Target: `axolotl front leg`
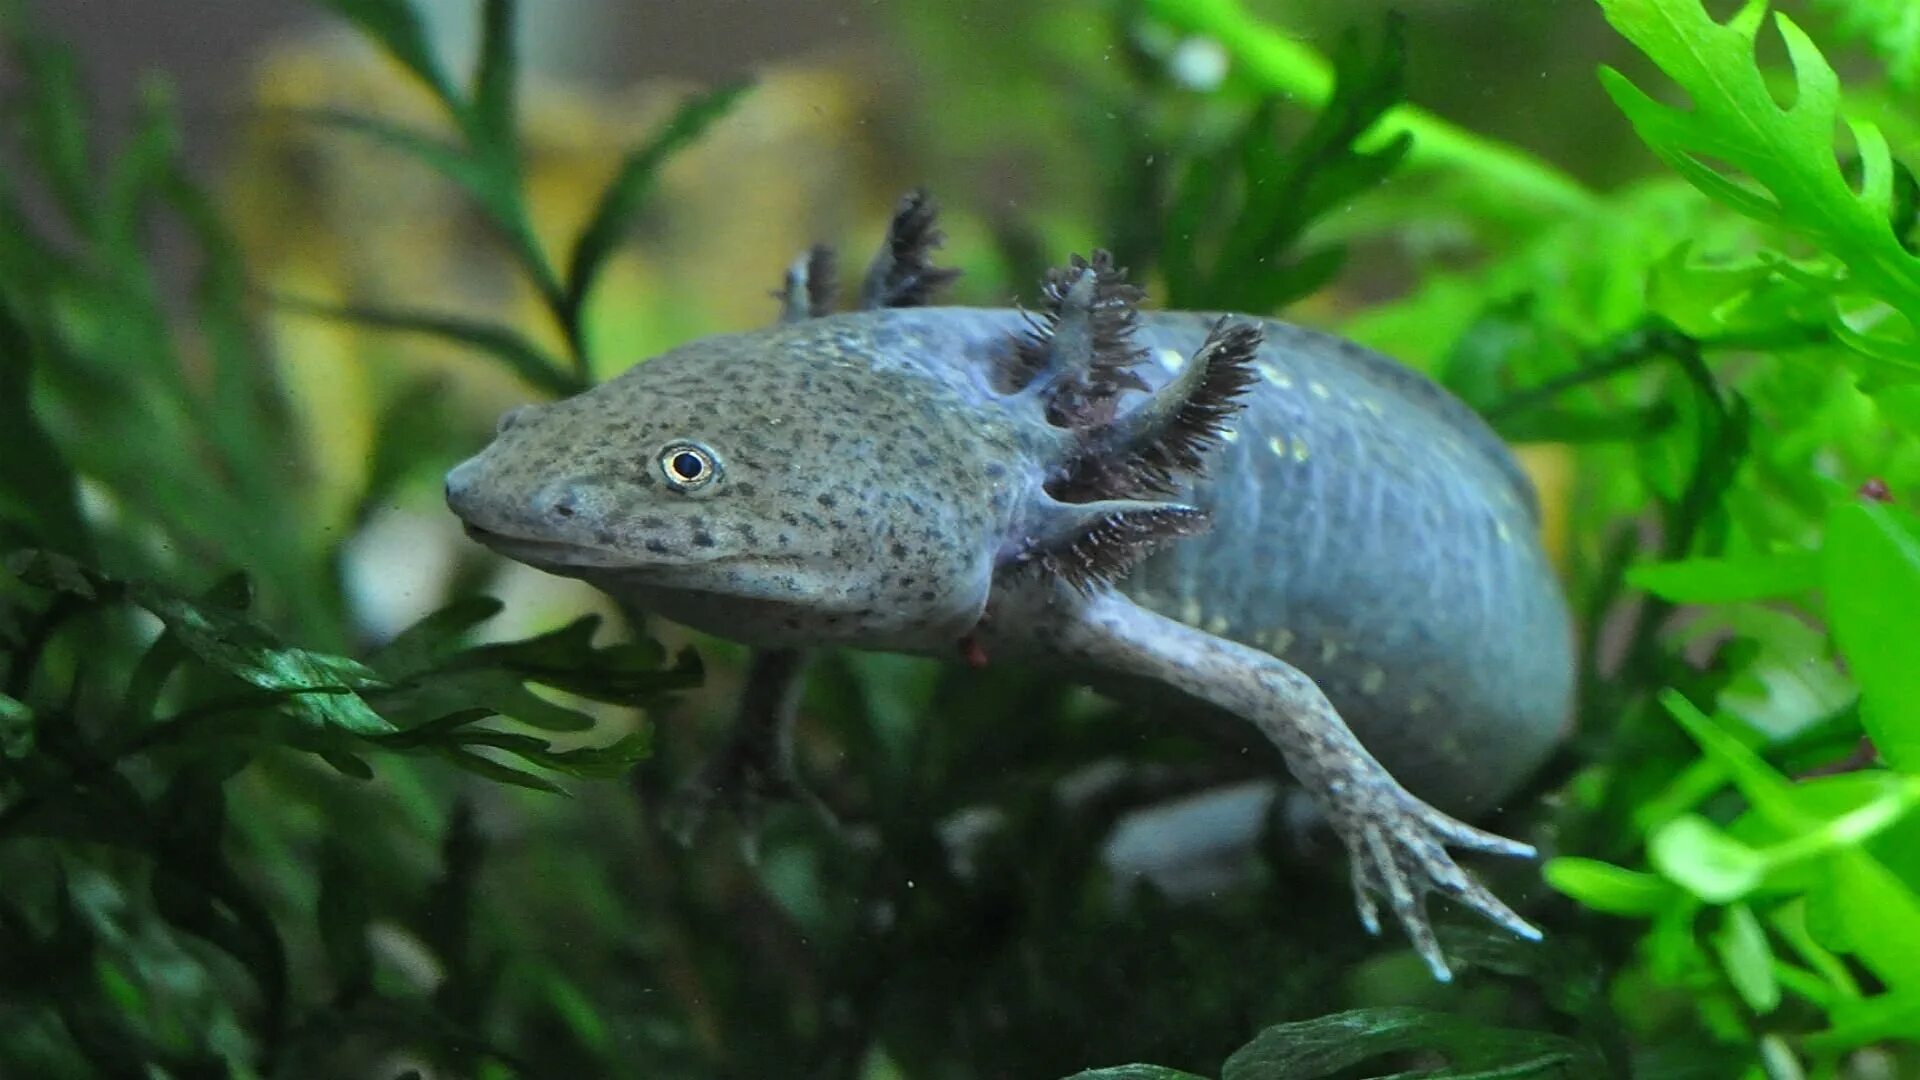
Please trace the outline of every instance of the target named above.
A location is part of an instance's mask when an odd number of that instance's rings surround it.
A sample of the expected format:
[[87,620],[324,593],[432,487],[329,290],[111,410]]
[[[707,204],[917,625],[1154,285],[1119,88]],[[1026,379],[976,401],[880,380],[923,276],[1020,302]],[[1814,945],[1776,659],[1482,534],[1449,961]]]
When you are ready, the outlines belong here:
[[[1055,582],[1033,582],[1052,596],[996,599],[994,624],[1025,623],[1014,651],[1037,648],[1074,667],[1118,677],[1151,679],[1252,723],[1282,752],[1291,773],[1322,808],[1350,854],[1354,890],[1361,919],[1370,933],[1379,933],[1377,898],[1385,900],[1436,978],[1446,982],[1451,976],[1425,911],[1425,895],[1435,891],[1464,904],[1515,934],[1534,941],[1542,935],[1457,865],[1446,848],[1455,846],[1509,856],[1533,857],[1533,847],[1477,829],[1430,807],[1404,789],[1362,745],[1311,679],[1280,659],[1148,611],[1112,589],[1084,595]],[[1008,602],[1024,610],[1009,621]]]

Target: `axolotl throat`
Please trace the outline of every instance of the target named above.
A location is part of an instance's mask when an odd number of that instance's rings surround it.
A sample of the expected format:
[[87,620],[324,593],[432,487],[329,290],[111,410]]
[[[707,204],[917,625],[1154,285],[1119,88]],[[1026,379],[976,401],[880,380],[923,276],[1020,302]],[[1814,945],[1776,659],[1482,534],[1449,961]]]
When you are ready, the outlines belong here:
[[1139,294],[1103,254],[1051,272],[1038,313],[926,306],[952,273],[929,262],[939,235],[924,197],[907,198],[862,285],[859,311],[831,312],[831,256],[817,248],[791,267],[779,326],[692,341],[574,398],[509,412],[491,445],[448,475],[447,498],[474,538],[515,560],[586,581],[638,608],[757,648],[740,717],[743,747],[726,768],[780,767],[804,650],[834,646],[1050,665],[1101,688],[1145,687],[1248,722],[1274,744],[1347,846],[1362,921],[1377,930],[1377,902],[1385,901],[1438,978],[1449,977],[1423,899],[1438,891],[1527,938],[1538,933],[1455,863],[1448,846],[1525,857],[1532,849],[1450,817],[1482,812],[1536,767],[1565,729],[1573,687],[1572,642],[1564,600],[1540,546],[1532,487],[1497,438],[1469,409],[1423,377],[1352,344],[1272,320],[1138,311]]

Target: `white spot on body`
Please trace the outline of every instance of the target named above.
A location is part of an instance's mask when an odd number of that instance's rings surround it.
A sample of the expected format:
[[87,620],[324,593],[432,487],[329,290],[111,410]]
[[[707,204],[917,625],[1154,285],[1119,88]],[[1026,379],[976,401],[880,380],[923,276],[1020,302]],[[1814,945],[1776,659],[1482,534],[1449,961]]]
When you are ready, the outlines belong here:
[[1267,646],[1269,651],[1277,655],[1285,652],[1291,645],[1295,639],[1295,635],[1290,629],[1282,627],[1271,631],[1267,638]]
[[1509,527],[1505,521],[1499,521],[1496,526],[1496,532],[1501,543],[1509,545],[1512,541],[1512,534]]
[[1202,609],[1197,599],[1190,596],[1183,601],[1180,614],[1180,621],[1191,626],[1200,626],[1202,619]]
[[1321,659],[1323,663],[1333,663],[1341,653],[1341,646],[1335,641],[1331,639],[1323,639],[1321,646]]
[[1239,436],[1237,429],[1228,427],[1220,431],[1219,438],[1224,442],[1230,444],[1234,444],[1238,442]]
[[1170,373],[1178,373],[1184,365],[1186,358],[1182,353],[1172,348],[1164,347],[1156,350],[1156,357],[1161,366]]
[[1268,447],[1275,456],[1282,458],[1287,457],[1289,452],[1288,442],[1285,436],[1277,435],[1269,438]]
[[1377,666],[1369,666],[1363,673],[1360,679],[1359,686],[1362,693],[1369,695],[1378,694],[1384,686],[1386,678],[1385,672]]
[[1330,393],[1327,387],[1323,384],[1317,381],[1309,381],[1308,388],[1311,394],[1318,398],[1325,399],[1329,398]]
[[1279,369],[1268,362],[1263,361],[1256,364],[1256,369],[1264,381],[1279,386],[1286,377]]
[[1420,715],[1426,712],[1431,708],[1433,703],[1431,697],[1425,693],[1420,693],[1413,696],[1408,703],[1408,710],[1411,715]]
[[1208,633],[1216,635],[1224,635],[1229,627],[1228,620],[1222,616],[1216,615],[1206,620],[1204,628]]
[[1292,442],[1292,457],[1296,462],[1303,463],[1308,460],[1309,454],[1308,448],[1304,438],[1295,437]]

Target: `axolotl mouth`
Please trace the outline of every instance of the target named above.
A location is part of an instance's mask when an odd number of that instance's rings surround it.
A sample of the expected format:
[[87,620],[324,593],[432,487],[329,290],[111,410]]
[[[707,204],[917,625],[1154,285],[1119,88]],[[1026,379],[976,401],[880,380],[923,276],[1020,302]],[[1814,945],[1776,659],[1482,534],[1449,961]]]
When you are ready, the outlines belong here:
[[465,522],[465,535],[506,557],[555,574],[596,579],[614,577],[630,583],[695,592],[729,593],[754,590],[742,580],[766,573],[792,574],[802,569],[803,561],[797,556],[728,552],[692,554],[639,554],[600,545],[512,534]]

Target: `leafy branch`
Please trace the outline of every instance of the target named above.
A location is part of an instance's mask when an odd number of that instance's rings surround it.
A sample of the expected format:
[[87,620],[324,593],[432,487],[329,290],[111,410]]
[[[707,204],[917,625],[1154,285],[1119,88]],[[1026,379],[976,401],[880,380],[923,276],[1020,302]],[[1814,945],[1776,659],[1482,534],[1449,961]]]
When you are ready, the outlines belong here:
[[410,0],[324,0],[338,13],[352,21],[430,92],[449,117],[457,140],[452,142],[375,117],[339,111],[308,112],[313,121],[366,138],[411,157],[448,180],[472,201],[532,286],[565,343],[565,358],[555,357],[514,328],[462,319],[445,314],[357,304],[341,306],[292,301],[294,309],[440,338],[493,355],[526,382],[560,396],[589,385],[595,369],[586,334],[585,307],[601,271],[646,204],[660,168],[732,109],[749,84],[739,80],[689,98],[650,140],[630,150],[598,198],[587,223],[574,240],[562,274],[539,241],[528,206],[517,122],[518,59],[513,37],[519,10],[518,0],[483,0],[479,54],[465,93],[439,61]]
[[[1714,21],[1697,0],[1599,0],[1610,22],[1690,97],[1690,110],[1660,104],[1612,67],[1601,69],[1603,85],[1649,147],[1691,184],[1726,207],[1809,241],[1838,265],[1781,263],[1781,270],[1833,293],[1833,330],[1881,377],[1909,382],[1920,377],[1920,257],[1907,250],[1896,227],[1898,166],[1876,125],[1843,116],[1839,79],[1815,43],[1783,12],[1773,17],[1793,66],[1793,102],[1785,108],[1777,103],[1754,53],[1766,12],[1765,0],[1752,0],[1725,24]],[[1853,137],[1852,156],[1842,155],[1834,134],[1843,121]],[[1857,311],[1861,293],[1889,309],[1885,314]],[[1860,179],[1850,183],[1848,160]]]
[[[1596,197],[1574,179],[1519,149],[1481,137],[1413,106],[1401,105],[1384,115],[1377,137],[1384,142],[1407,134],[1414,140],[1407,159],[1413,167],[1458,170],[1549,213],[1584,213],[1597,209]],[[1143,10],[1159,23],[1183,34],[1202,36],[1218,42],[1264,94],[1299,100],[1317,107],[1332,99],[1336,82],[1334,69],[1313,50],[1246,11],[1239,0],[1143,0]]]
[[[1268,312],[1325,286],[1345,263],[1345,248],[1330,244],[1295,253],[1311,224],[1380,182],[1404,158],[1412,138],[1403,131],[1372,151],[1357,146],[1399,100],[1405,60],[1403,26],[1398,18],[1390,18],[1378,48],[1364,49],[1357,33],[1347,33],[1335,55],[1335,88],[1306,131],[1289,147],[1275,137],[1279,100],[1265,98],[1238,129],[1217,145],[1186,156],[1177,169],[1171,165],[1158,233],[1148,239],[1164,263],[1168,303],[1175,308]],[[1144,155],[1151,161],[1176,157],[1163,152]]]

